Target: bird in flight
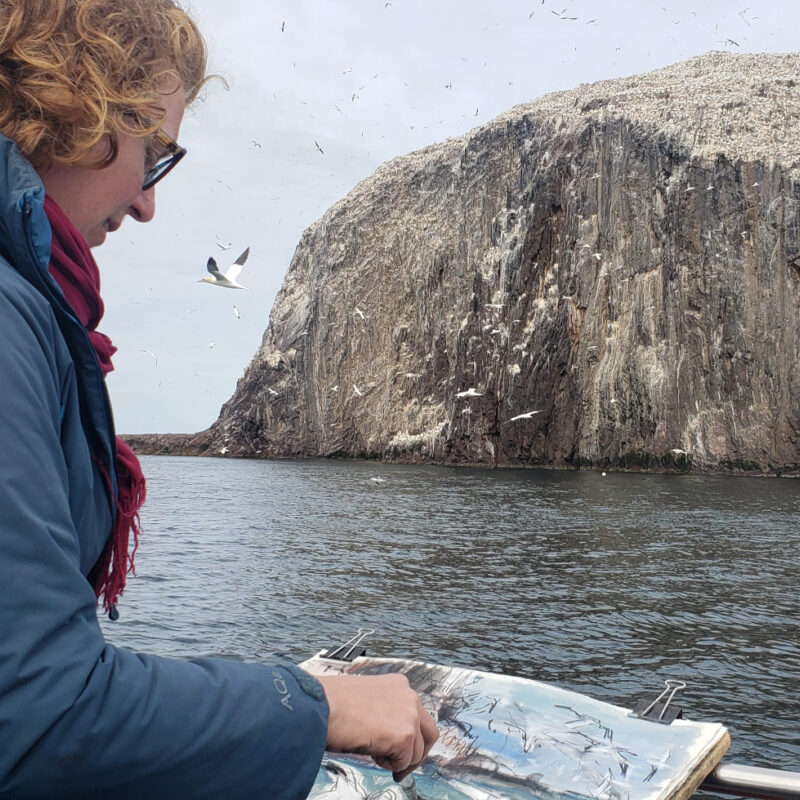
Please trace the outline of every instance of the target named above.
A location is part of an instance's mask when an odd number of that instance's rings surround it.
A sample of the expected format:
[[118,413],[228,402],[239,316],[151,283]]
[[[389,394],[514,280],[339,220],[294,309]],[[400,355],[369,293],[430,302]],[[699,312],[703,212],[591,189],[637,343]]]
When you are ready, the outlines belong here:
[[151,351],[146,349],[141,349],[140,347],[139,352],[145,353],[151,357],[154,361],[156,366],[158,366],[158,360],[156,355]]
[[249,253],[249,246],[236,260],[228,269],[225,273],[221,273],[218,268],[216,261],[213,257],[208,258],[207,268],[210,275],[201,279],[201,282],[205,282],[213,285],[227,288],[240,289],[247,288],[236,282]]
[[478,392],[471,386],[469,389],[456,393],[456,397],[460,398],[465,397],[478,397],[483,395],[483,393]]
[[541,410],[533,410],[528,412],[522,413],[513,417],[508,420],[508,422],[511,422],[522,419],[528,419],[532,418],[535,414],[541,413]]

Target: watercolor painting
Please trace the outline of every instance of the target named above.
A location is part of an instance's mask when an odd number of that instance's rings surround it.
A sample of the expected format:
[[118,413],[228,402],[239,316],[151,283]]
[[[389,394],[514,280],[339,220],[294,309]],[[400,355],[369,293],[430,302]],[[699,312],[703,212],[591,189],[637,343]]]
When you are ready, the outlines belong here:
[[375,800],[483,800],[528,798],[586,800],[665,800],[685,790],[687,781],[701,782],[696,770],[713,754],[709,770],[727,747],[729,737],[723,725],[678,719],[668,725],[638,718],[627,709],[537,681],[399,659],[359,658],[350,663],[327,660],[318,656],[300,665],[313,674],[336,672],[371,675],[392,672],[404,673],[438,723],[441,737],[407,789],[394,783],[390,775],[362,757],[328,754],[309,797],[313,798]]

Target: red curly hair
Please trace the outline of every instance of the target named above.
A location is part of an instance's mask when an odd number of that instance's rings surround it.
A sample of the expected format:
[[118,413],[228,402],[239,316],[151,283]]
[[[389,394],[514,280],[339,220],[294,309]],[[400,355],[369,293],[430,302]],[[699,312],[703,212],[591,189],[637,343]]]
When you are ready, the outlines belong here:
[[[165,116],[161,95],[181,85],[188,105],[193,101],[206,81],[207,47],[195,23],[174,0],[0,0],[0,132],[14,141],[37,168],[56,162],[102,169],[115,159],[121,133],[144,137],[154,132]],[[105,136],[109,137],[107,153],[99,162],[88,163],[88,152]]]

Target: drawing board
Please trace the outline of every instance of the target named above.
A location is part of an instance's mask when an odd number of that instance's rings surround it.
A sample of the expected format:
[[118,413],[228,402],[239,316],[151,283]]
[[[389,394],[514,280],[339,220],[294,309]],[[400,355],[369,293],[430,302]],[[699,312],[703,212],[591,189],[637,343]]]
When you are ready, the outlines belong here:
[[327,754],[309,798],[332,800],[520,800],[529,798],[581,800],[682,800],[690,796],[723,755],[729,744],[728,732],[722,724],[677,719],[668,725],[630,715],[630,710],[534,680],[401,659],[361,657],[349,662],[326,659],[320,654],[300,665],[312,674],[376,675],[394,671],[405,674],[438,724],[441,735],[424,764],[414,773],[415,786],[405,790],[367,757]]

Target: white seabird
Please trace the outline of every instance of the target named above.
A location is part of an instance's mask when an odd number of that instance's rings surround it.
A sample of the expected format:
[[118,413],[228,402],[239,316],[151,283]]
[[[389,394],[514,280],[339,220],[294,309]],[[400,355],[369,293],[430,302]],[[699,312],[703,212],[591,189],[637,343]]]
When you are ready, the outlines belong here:
[[508,422],[512,422],[518,420],[525,419],[529,419],[533,416],[541,412],[541,410],[533,410],[528,412],[522,413],[513,417],[508,420]]
[[246,288],[236,281],[249,254],[249,246],[236,260],[228,269],[224,274],[219,271],[216,261],[213,257],[208,258],[207,268],[210,275],[200,280],[213,285],[227,288],[242,289]]
[[478,392],[472,387],[468,388],[470,389],[456,393],[456,397],[460,398],[465,397],[475,397],[482,396],[483,393]]
[[156,354],[149,350],[140,348],[139,351],[145,353],[151,357],[154,361],[156,366],[158,366],[158,359],[156,355]]

